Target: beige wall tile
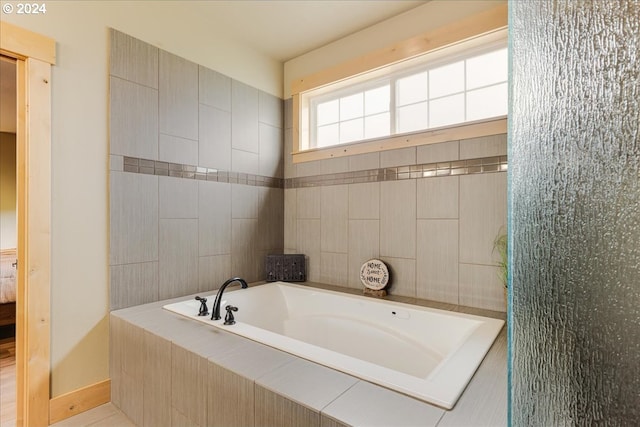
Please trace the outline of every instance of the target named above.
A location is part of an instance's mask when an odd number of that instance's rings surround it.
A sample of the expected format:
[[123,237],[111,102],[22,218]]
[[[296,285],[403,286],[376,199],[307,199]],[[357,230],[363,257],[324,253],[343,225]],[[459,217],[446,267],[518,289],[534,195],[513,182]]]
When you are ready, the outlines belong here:
[[164,134],[180,137],[196,141],[198,140],[198,102],[199,90],[198,65],[185,59],[162,50],[160,50],[159,57],[159,131]]
[[417,224],[416,293],[419,298],[449,303],[458,304],[458,220],[418,220]]
[[416,180],[403,180],[382,182],[380,196],[381,203],[380,212],[380,255],[387,257],[415,258],[416,206]]
[[491,265],[498,261],[498,255],[493,249],[493,243],[501,228],[506,228],[507,194],[507,173],[488,173],[479,175],[460,176],[460,262],[463,263]]
[[332,284],[340,286],[346,286],[348,281],[347,275],[348,267],[348,255],[345,253],[333,253],[321,252],[320,263],[320,283]]
[[198,181],[198,188],[199,193],[198,236],[199,256],[203,256],[227,254],[231,254],[231,185],[225,183]]
[[354,288],[359,289],[363,287],[359,277],[361,266],[368,260],[374,258],[379,258],[379,220],[349,220],[349,237],[348,272],[348,286]]
[[307,270],[307,280],[320,282],[320,237],[321,233],[320,220],[318,219],[309,220],[305,219],[298,219],[297,224],[297,248],[300,254],[306,254],[307,260],[306,268]]
[[409,147],[405,148],[385,151],[380,152],[380,168],[399,166],[410,165],[416,164],[416,147]]
[[347,253],[347,237],[348,217],[348,209],[349,185],[338,185],[334,186],[325,186],[321,187],[321,252]]
[[174,136],[159,133],[158,152],[158,159],[162,161],[184,164],[191,165],[198,165],[198,153],[199,145],[198,141]]
[[297,246],[297,189],[284,189],[284,243],[285,249],[295,250]]
[[418,179],[416,183],[417,187],[417,219],[431,219],[458,218],[459,192],[459,177],[453,176],[451,177],[439,177]]
[[136,263],[112,266],[110,268],[110,290],[111,310],[123,308],[155,301],[158,301],[158,262],[149,262],[145,263]]
[[158,87],[158,48],[116,30],[110,28],[110,74],[139,84],[157,89]]
[[206,426],[215,427],[236,427],[254,426],[254,382],[219,366],[209,361],[207,378],[208,390],[208,396],[207,400],[208,416]]
[[460,141],[460,159],[469,159],[496,156],[503,156],[507,155],[507,134],[500,134],[498,135],[494,135],[463,140]]
[[144,407],[143,412],[144,426],[151,427],[171,427],[171,394],[172,386],[171,375],[166,374],[171,371],[172,363],[172,359],[171,342],[155,335],[145,331],[143,344],[144,346],[144,391],[143,395]]
[[260,90],[259,97],[259,122],[267,124],[282,129],[284,126],[283,116],[284,102],[280,98]]
[[380,166],[380,155],[379,151],[374,153],[370,153],[358,155],[348,156],[349,164],[349,171],[357,171],[374,169],[378,169]]
[[381,258],[388,266],[390,274],[390,284],[387,288],[387,291],[392,295],[398,295],[412,297],[416,297],[416,260],[414,259],[394,258],[381,256]]
[[307,188],[297,188],[297,219],[320,219],[321,215],[321,187],[311,187]]
[[232,274],[240,276],[249,282],[260,280],[259,273],[259,264],[261,260],[257,258],[258,244],[259,235],[258,234],[258,219],[232,219],[232,237],[231,241],[232,257]]
[[[231,149],[232,167],[232,171],[237,172],[252,174],[256,174],[259,170],[260,164],[259,154],[236,149]],[[258,143],[256,140],[256,146]]]
[[207,371],[208,367],[208,361],[204,358],[192,352],[174,344],[171,349],[171,368],[170,372],[171,384],[171,406],[185,417],[198,426],[206,426],[207,418],[207,391],[209,387]]
[[231,202],[232,208],[231,210],[233,219],[258,219],[259,201],[259,187],[251,186],[240,184],[231,184]]
[[287,128],[284,132],[284,146],[283,150],[284,162],[284,178],[295,178],[297,175],[297,165],[293,163],[292,150],[293,152],[293,136],[291,128]]
[[279,188],[257,187],[259,197],[258,220],[258,249],[272,252],[277,250],[281,251],[284,247],[284,190]]
[[198,219],[160,219],[159,229],[159,299],[165,299],[194,293],[198,291]]
[[199,66],[199,103],[207,105],[227,112],[231,112],[231,78],[203,66]]
[[374,183],[349,184],[349,219],[380,219],[380,183],[376,182]]
[[340,157],[336,158],[321,160],[321,174],[334,174],[341,173],[349,171],[349,161],[348,157]]
[[259,150],[259,132],[258,128],[259,118],[259,90],[235,80],[232,80],[231,86],[232,100],[232,147],[235,149],[258,154]]
[[498,275],[498,267],[487,265],[474,265],[461,263],[459,266],[459,286],[460,292],[459,303],[462,305],[504,312],[506,311],[506,303],[503,286]]
[[193,219],[198,218],[198,181],[164,176],[163,176],[159,176],[159,212],[160,218],[165,219],[170,218],[174,219],[183,218],[189,218]]
[[420,164],[442,162],[450,161],[459,159],[459,141],[450,141],[441,143],[424,145],[417,147],[417,163]]
[[225,281],[231,277],[231,255],[219,255],[215,256],[203,256],[199,257],[199,264],[198,268],[199,278],[199,292],[204,292],[219,288]]
[[283,177],[283,133],[281,128],[274,127],[266,124],[260,123],[259,128],[259,175],[274,177]]
[[290,427],[320,427],[320,416],[319,412],[314,411],[291,400],[285,398],[256,384],[255,389],[255,426]]
[[223,170],[231,170],[231,115],[229,111],[225,111],[207,105],[199,104],[199,131],[198,154],[198,166],[218,169]]

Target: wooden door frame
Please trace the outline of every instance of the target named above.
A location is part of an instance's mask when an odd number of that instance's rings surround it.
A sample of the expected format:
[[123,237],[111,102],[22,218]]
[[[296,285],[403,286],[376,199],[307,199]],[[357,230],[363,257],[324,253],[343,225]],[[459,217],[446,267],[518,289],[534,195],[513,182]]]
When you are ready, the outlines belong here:
[[17,130],[16,134],[17,154],[17,197],[18,271],[16,313],[16,382],[17,426],[49,426],[50,374],[50,324],[51,230],[51,66],[55,64],[55,40],[4,22],[0,22],[0,54],[17,59]]

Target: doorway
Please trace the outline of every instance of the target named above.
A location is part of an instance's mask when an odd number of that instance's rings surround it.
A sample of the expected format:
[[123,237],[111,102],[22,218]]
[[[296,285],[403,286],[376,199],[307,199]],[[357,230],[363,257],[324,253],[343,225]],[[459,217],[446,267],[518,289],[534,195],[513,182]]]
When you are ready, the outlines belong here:
[[55,41],[49,38],[2,21],[0,27],[0,54],[14,60],[16,73],[16,190],[17,265],[15,354],[16,380],[16,426],[49,426],[50,329],[51,189],[51,68],[55,61]]

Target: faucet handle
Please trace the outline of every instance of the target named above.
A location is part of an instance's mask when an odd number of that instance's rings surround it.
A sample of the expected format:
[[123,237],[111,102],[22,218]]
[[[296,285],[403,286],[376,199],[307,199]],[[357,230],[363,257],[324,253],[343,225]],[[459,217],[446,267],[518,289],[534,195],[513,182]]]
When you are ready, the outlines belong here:
[[198,316],[205,316],[209,315],[208,306],[207,308],[206,301],[207,303],[207,298],[196,296],[195,299],[201,303],[198,314]]
[[226,313],[227,311],[225,318],[224,325],[232,325],[236,323],[234,317],[233,313],[234,311],[238,311],[238,308],[230,305],[225,306]]

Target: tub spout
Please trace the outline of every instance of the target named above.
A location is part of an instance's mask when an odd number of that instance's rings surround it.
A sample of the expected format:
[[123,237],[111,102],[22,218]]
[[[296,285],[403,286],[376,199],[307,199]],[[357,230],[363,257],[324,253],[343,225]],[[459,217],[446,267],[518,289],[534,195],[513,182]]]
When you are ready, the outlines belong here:
[[243,289],[248,287],[247,283],[244,279],[237,277],[228,280],[220,287],[217,293],[212,310],[212,315],[211,320],[217,320],[221,319],[220,312],[220,307],[222,299],[222,295],[227,286],[236,281],[240,283]]

